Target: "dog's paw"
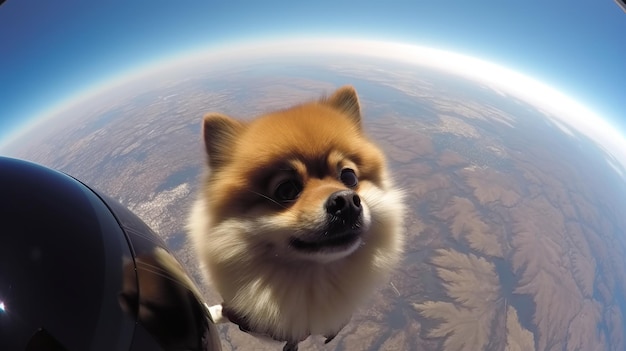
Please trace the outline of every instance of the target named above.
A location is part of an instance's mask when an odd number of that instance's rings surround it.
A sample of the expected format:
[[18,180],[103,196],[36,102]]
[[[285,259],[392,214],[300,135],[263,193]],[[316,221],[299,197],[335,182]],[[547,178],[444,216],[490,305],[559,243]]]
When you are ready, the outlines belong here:
[[284,351],[298,351],[298,342],[288,342],[284,345],[283,350]]
[[327,344],[333,340],[338,334],[338,333],[333,334],[335,335],[325,335],[326,340],[325,338],[324,344]]
[[224,316],[222,312],[223,308],[221,304],[214,305],[209,307],[209,306],[205,304],[209,312],[214,323],[218,324],[225,323],[229,322],[229,319]]

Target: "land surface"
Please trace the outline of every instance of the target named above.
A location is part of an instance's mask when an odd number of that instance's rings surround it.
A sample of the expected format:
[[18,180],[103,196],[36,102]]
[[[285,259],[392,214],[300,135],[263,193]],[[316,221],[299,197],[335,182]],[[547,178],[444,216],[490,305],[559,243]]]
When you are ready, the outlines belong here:
[[[245,118],[327,94],[346,81],[354,84],[361,95],[366,131],[386,152],[395,182],[407,193],[406,251],[403,263],[330,345],[323,345],[322,338],[311,338],[301,345],[303,350],[626,350],[625,330],[626,258],[625,232],[626,184],[608,155],[584,136],[565,127],[535,107],[477,84],[437,72],[401,67],[377,72],[367,61],[361,65],[341,65],[297,71],[270,67],[262,74],[248,76],[210,75],[166,84],[99,106],[95,104],[82,115],[70,115],[35,133],[13,153],[66,172],[121,201],[165,239],[199,282],[203,281],[184,233],[185,218],[198,189],[205,162],[200,136],[200,117],[211,110]],[[279,346],[257,340],[231,325],[220,326],[224,350],[279,350]],[[208,284],[202,286],[208,302],[222,301]]]

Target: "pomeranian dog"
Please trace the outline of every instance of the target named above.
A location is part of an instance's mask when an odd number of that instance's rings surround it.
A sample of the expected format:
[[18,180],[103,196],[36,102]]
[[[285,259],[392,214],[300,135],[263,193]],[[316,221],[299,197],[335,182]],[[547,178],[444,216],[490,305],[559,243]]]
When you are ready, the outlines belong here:
[[286,342],[284,350],[297,350],[298,344],[311,335],[323,335],[328,343],[349,321],[353,312],[388,275],[400,259],[403,245],[403,205],[401,192],[392,185],[383,153],[364,133],[358,96],[354,88],[347,86],[339,89],[329,97],[264,115],[246,123],[218,113],[207,114],[203,121],[203,137],[208,158],[209,172],[189,217],[188,229],[203,270],[223,299],[223,303],[210,308],[216,322],[227,320],[239,325],[241,330]]

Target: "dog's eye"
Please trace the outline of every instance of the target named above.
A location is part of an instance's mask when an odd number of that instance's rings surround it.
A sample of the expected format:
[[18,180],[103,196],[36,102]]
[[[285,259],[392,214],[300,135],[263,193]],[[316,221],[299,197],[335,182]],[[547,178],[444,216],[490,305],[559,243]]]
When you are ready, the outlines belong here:
[[347,186],[353,188],[351,187],[355,187],[358,183],[358,179],[353,169],[346,168],[341,171],[340,178],[340,180]]
[[297,180],[291,179],[279,184],[276,188],[274,192],[274,196],[278,201],[282,202],[286,202],[291,201],[297,198],[302,190],[302,186]]

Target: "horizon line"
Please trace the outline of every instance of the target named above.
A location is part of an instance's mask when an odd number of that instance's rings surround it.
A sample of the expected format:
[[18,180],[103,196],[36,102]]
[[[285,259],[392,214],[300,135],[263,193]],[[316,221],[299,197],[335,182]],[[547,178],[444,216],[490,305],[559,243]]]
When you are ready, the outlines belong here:
[[0,150],[12,144],[41,124],[76,106],[105,93],[112,89],[148,78],[162,72],[207,61],[227,62],[229,57],[239,58],[244,57],[247,62],[266,57],[284,57],[288,55],[300,56],[310,53],[321,55],[337,54],[351,56],[376,58],[439,69],[484,84],[493,89],[504,91],[531,104],[568,125],[605,147],[605,151],[614,156],[626,169],[626,140],[617,129],[596,113],[586,106],[546,84],[536,79],[493,62],[451,51],[400,42],[351,38],[284,38],[244,40],[233,43],[220,43],[202,47],[155,59],[122,71],[111,78],[93,84],[91,88],[82,93],[76,94],[49,107],[0,141]]

